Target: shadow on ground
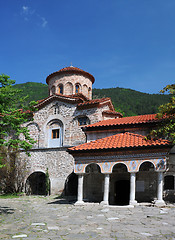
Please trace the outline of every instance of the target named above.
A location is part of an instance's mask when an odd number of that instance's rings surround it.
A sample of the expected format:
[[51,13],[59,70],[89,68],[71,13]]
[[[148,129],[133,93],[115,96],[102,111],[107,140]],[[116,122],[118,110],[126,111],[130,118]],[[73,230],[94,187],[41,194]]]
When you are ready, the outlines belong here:
[[59,197],[61,196],[53,198],[56,200],[52,202],[47,203],[50,204],[71,204],[71,205],[75,203],[76,201],[76,199],[74,198],[64,197]]
[[14,209],[7,207],[0,207],[0,215],[5,214],[13,214],[14,213]]

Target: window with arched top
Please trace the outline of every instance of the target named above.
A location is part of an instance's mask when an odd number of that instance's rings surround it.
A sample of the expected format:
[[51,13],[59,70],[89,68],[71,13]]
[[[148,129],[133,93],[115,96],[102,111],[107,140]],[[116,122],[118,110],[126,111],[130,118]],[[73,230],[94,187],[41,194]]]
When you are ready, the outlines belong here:
[[63,94],[63,84],[60,84],[58,87],[58,94]]
[[81,85],[77,84],[75,86],[75,93],[80,93],[80,86]]
[[88,97],[90,100],[91,96],[91,88],[88,88]]
[[90,122],[89,118],[85,116],[80,116],[82,117],[78,117],[78,124],[79,126],[83,125],[87,125],[91,123]]
[[51,121],[47,126],[48,130],[48,147],[51,148],[57,147],[61,147],[63,142],[63,125],[61,121],[54,119],[56,120]]

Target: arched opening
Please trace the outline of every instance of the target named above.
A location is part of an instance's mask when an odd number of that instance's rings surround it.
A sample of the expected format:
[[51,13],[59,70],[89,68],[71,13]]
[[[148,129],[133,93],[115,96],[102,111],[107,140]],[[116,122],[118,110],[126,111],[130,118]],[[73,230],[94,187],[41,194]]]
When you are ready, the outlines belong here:
[[64,94],[67,95],[72,95],[73,93],[73,84],[69,82],[68,81],[65,85],[64,90]]
[[67,178],[65,183],[65,187],[64,192],[65,196],[71,196],[76,198],[77,197],[78,181],[78,175],[76,175],[73,171]]
[[81,92],[80,85],[81,84],[76,84],[75,87],[75,93],[77,94]]
[[88,165],[87,165],[85,169],[85,173],[86,173],[84,177],[84,200],[90,202],[101,202],[103,197],[102,188],[103,175],[101,174],[101,170],[98,164],[93,163]]
[[79,126],[83,125],[87,125],[90,124],[90,121],[88,117],[86,116],[79,116],[78,119],[78,124]]
[[130,187],[130,175],[128,172],[126,165],[122,163],[117,163],[119,164],[114,165],[111,178],[111,190],[110,199],[110,203],[116,205],[129,205]]
[[53,120],[47,124],[48,134],[48,146],[49,148],[60,147],[63,145],[63,125],[61,121],[57,119],[56,119],[54,120]]
[[27,195],[45,195],[47,194],[46,183],[46,177],[45,173],[41,172],[35,172],[33,173],[28,177],[26,182],[25,191]]
[[83,90],[82,92],[87,98],[88,96],[88,87],[85,83],[83,86]]
[[88,98],[91,99],[92,97],[92,92],[90,86],[88,89]]
[[63,94],[63,84],[59,84],[58,87],[58,94]]
[[156,197],[157,199],[157,172],[155,172],[155,167],[153,163],[148,161],[146,161],[142,163],[139,168],[139,172],[137,173],[136,190],[136,198],[138,202],[152,202]]

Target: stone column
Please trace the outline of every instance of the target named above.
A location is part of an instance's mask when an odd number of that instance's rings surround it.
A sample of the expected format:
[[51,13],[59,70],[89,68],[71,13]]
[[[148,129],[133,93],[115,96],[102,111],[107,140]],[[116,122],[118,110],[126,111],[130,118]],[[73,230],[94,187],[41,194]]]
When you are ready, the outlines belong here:
[[155,201],[155,205],[160,206],[164,206],[165,204],[164,200],[163,199],[163,172],[158,172],[157,187],[157,200]]
[[80,205],[84,204],[83,197],[83,181],[84,175],[82,174],[78,174],[78,188],[77,199],[77,203],[76,201],[75,205]]
[[130,175],[130,199],[129,204],[132,205],[137,205],[137,201],[135,199],[135,190],[136,186],[135,188],[136,184],[136,173],[135,172],[131,172]]
[[110,178],[109,174],[104,174],[104,189],[103,202],[102,200],[101,204],[106,205],[110,204],[109,203],[109,184]]

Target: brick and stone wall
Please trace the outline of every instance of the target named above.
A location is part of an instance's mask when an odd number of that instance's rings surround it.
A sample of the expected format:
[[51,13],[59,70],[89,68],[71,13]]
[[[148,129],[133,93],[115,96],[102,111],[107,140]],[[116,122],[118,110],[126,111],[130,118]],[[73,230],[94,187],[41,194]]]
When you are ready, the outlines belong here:
[[68,74],[64,74],[57,76],[55,76],[49,80],[49,91],[51,96],[53,93],[52,89],[54,86],[55,90],[54,89],[55,93],[59,93],[59,85],[62,84],[63,86],[63,94],[66,95],[71,95],[76,93],[76,84],[78,84],[80,88],[80,92],[87,97],[87,98],[92,99],[92,81],[87,77],[83,75],[79,74],[70,74],[66,73]]
[[35,172],[41,172],[46,173],[46,169],[48,168],[49,176],[51,183],[51,194],[58,194],[62,192],[64,188],[65,182],[67,178],[73,171],[73,157],[68,153],[66,148],[57,148],[55,149],[34,149],[30,152],[31,156],[29,157],[23,152],[21,153],[20,158],[23,161],[25,161],[26,167],[26,173],[25,182],[30,175]]

